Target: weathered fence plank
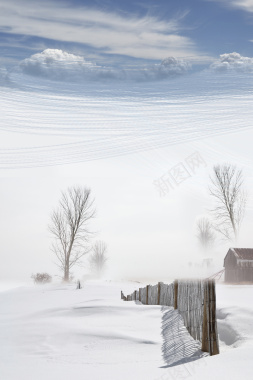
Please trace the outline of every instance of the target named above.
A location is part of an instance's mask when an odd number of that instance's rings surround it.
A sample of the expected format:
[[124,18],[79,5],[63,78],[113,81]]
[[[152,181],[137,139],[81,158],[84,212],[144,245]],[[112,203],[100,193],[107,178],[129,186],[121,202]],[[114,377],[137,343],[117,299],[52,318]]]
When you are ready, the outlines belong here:
[[157,300],[157,304],[160,305],[160,300],[161,288],[161,284],[162,283],[158,282],[158,287]]
[[176,279],[174,282],[174,309],[177,309],[178,307],[178,282]]
[[148,306],[148,299],[149,289],[149,285],[147,285],[146,288],[146,303]]

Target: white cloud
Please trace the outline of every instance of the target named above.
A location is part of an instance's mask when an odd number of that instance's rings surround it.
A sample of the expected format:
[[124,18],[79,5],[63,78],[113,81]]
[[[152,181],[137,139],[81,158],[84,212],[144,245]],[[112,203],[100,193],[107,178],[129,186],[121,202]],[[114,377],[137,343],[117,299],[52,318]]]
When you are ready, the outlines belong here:
[[241,56],[239,53],[234,52],[232,53],[224,54],[220,55],[220,58],[211,65],[210,68],[216,71],[229,71],[233,70],[241,72],[253,72],[253,58]]
[[168,57],[162,61],[160,65],[156,65],[160,76],[164,76],[177,75],[185,74],[191,67],[191,65],[187,62],[185,60],[179,59],[172,57]]
[[42,52],[32,55],[31,57],[24,60],[19,65],[23,73],[31,75],[43,77],[55,80],[72,81],[86,79],[111,78],[116,76],[118,72],[113,72],[112,70],[99,66],[94,63],[85,60],[83,57],[68,53],[58,49],[47,49]]
[[60,1],[56,2],[52,1],[32,0],[10,0],[0,4],[0,28],[4,28],[7,33],[19,35],[35,36],[59,41],[81,43],[96,49],[103,53],[124,55],[139,58],[152,59],[156,60],[165,58],[169,55],[193,60],[204,61],[208,58],[198,52],[194,43],[189,37],[182,35],[182,17],[174,18],[173,17],[169,20],[162,20],[154,16],[145,16],[139,17],[134,14],[110,12],[84,6],[72,7]]
[[124,70],[114,69],[96,65],[97,64],[86,60],[81,56],[74,55],[58,49],[47,49],[42,52],[35,54],[21,62],[19,66],[23,73],[30,75],[42,77],[54,80],[69,81],[96,80],[109,79],[125,79],[142,81],[145,80],[158,80],[187,73],[190,68],[190,64],[184,60],[171,57],[165,59],[159,64],[151,65],[130,70]]
[[[189,63],[184,60],[173,57],[168,57],[159,64],[152,65],[148,66],[143,69],[139,69],[135,74],[135,78],[138,80],[160,80],[185,74],[189,71],[191,67],[190,63]],[[134,76],[134,73],[131,75]]]
[[234,7],[240,8],[248,12],[253,12],[253,0],[233,0],[232,3]]

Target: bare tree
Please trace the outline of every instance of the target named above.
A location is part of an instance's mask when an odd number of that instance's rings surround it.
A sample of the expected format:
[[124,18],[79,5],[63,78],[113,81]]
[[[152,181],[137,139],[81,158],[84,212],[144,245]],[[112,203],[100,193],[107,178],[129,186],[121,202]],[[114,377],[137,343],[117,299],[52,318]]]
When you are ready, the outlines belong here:
[[212,224],[211,223],[208,218],[204,217],[201,217],[197,222],[197,237],[201,246],[206,250],[212,246],[214,242],[215,238],[215,236]]
[[216,221],[215,228],[218,232],[222,234],[225,239],[237,241],[241,225],[245,212],[246,198],[246,194],[243,188],[243,183],[244,181],[242,171],[232,164],[215,165],[214,168],[213,177],[211,177],[210,195],[215,199],[215,206],[212,211],[213,214]]
[[106,255],[107,251],[107,246],[105,242],[101,241],[95,241],[97,242],[93,245],[92,250],[93,251],[89,261],[90,261],[90,265],[93,272],[94,273],[98,276],[100,276],[104,270],[106,262],[108,259]]
[[88,228],[88,222],[93,218],[95,213],[94,204],[94,200],[91,199],[91,194],[90,189],[79,187],[72,187],[63,192],[60,200],[58,209],[54,211],[51,216],[51,222],[49,229],[54,239],[52,246],[52,250],[58,259],[59,266],[63,272],[63,278],[65,281],[69,281],[70,269],[75,265],[79,264],[82,257],[90,251],[88,244],[91,233]]

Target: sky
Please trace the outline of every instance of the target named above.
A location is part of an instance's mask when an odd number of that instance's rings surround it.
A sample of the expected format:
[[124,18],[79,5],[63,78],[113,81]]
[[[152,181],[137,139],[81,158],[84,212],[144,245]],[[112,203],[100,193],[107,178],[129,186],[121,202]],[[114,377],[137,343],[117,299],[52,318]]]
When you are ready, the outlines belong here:
[[47,48],[63,50],[81,56],[94,62],[115,66],[134,65],[138,63],[158,62],[169,56],[186,59],[196,64],[202,65],[217,59],[220,54],[237,52],[243,56],[251,56],[253,35],[252,36],[253,4],[251,0],[213,0],[143,1],[67,1],[11,0],[7,2],[1,0],[0,7],[0,49],[1,61],[10,68],[34,53],[41,52]]
[[[253,206],[250,194],[252,186],[252,86],[253,64],[252,44],[253,0],[131,1],[28,1],[0,1],[0,100],[1,108],[0,131],[0,226],[1,230],[0,253],[2,260],[0,280],[29,280],[32,273],[46,271],[56,276],[60,275],[50,248],[51,238],[48,229],[51,212],[57,205],[60,195],[69,186],[78,185],[90,187],[97,206],[97,215],[92,224],[97,238],[107,242],[109,255],[107,275],[116,278],[141,279],[163,279],[185,275],[204,275],[200,266],[204,257],[199,248],[196,237],[196,219],[208,214],[212,203],[208,190],[213,164],[228,162],[242,168],[245,176],[245,188],[250,189],[240,243],[242,247],[252,247],[251,226]],[[216,271],[222,268],[224,255],[232,242],[221,242],[218,238],[213,251],[208,253],[216,262],[211,270]],[[80,277],[89,270],[87,260],[74,273]],[[179,182],[175,176],[178,168],[183,168],[183,177]],[[193,156],[198,161],[196,167],[191,165]]]

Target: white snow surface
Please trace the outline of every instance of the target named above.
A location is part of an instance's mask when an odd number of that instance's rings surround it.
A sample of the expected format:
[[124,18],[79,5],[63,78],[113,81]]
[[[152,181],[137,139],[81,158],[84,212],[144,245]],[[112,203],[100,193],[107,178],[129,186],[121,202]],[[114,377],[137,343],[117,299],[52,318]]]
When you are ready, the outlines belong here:
[[168,307],[142,305],[138,302],[125,302],[120,299],[120,290],[127,294],[143,285],[136,283],[125,283],[106,281],[87,281],[79,291],[75,285],[54,284],[37,286],[22,286],[0,292],[0,380],[7,380],[110,379],[114,380],[137,379],[145,379],[162,380],[191,378],[196,379],[252,379],[253,367],[253,286],[247,285],[237,286],[217,285],[217,312],[221,354],[213,357],[206,356],[199,349],[199,344],[190,337],[176,311]]

